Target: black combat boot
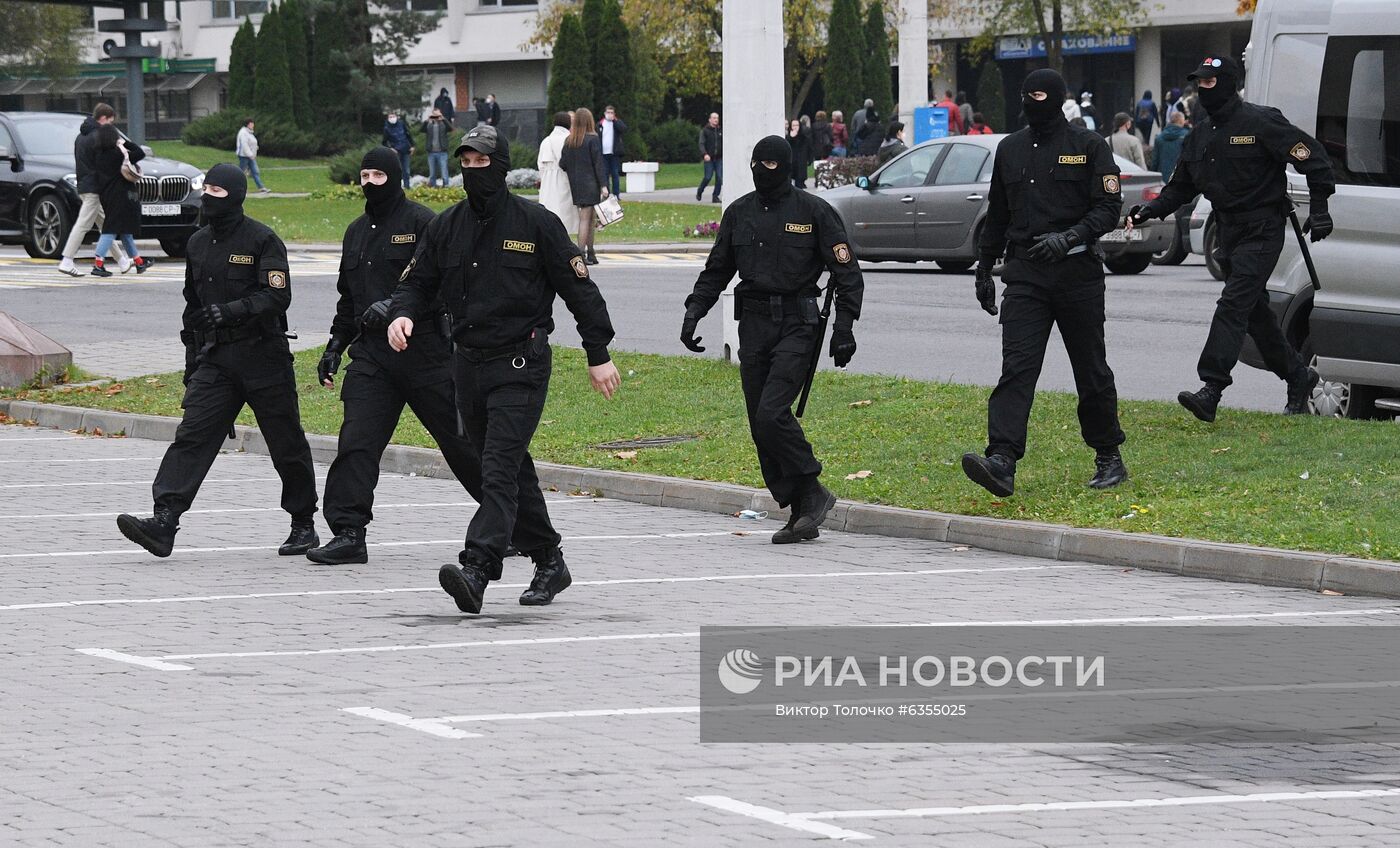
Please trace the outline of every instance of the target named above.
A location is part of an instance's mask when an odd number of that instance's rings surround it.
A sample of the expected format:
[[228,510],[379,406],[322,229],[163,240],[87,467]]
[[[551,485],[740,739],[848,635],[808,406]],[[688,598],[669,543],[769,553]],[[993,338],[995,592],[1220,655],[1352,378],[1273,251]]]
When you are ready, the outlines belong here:
[[118,515],[117,522],[120,532],[128,539],[139,545],[155,556],[165,558],[172,553],[174,539],[178,528],[178,519],[166,508],[156,506],[152,519],[141,519],[129,514]]
[[572,579],[561,550],[557,546],[532,554],[531,558],[535,564],[535,573],[530,585],[520,597],[520,604],[529,606],[548,605],[556,595],[571,585]]
[[332,540],[323,546],[310,549],[306,553],[307,559],[318,564],[362,564],[368,562],[364,528],[348,527],[337,531]]
[[998,497],[1008,497],[1014,494],[1015,460],[1002,454],[994,454],[987,456],[967,452],[962,458],[962,468],[968,478]]
[[284,556],[303,555],[319,545],[319,538],[316,532],[313,519],[307,518],[305,519],[293,519],[289,536],[278,550],[279,555]]
[[1088,486],[1097,489],[1107,489],[1118,485],[1126,481],[1129,475],[1120,453],[1116,448],[1098,452],[1095,459],[1096,471]]
[[798,502],[802,505],[797,518],[793,523],[792,532],[799,540],[818,538],[818,529],[836,503],[836,496],[821,484],[814,475],[802,493]]
[[1320,380],[1320,375],[1316,370],[1310,367],[1305,367],[1301,372],[1288,382],[1287,399],[1284,415],[1301,415],[1310,413],[1309,402],[1312,392]]
[[1178,396],[1178,402],[1200,420],[1207,423],[1215,421],[1217,408],[1223,394],[1224,386],[1211,382],[1207,382],[1196,392],[1181,392]]
[[485,589],[490,581],[492,568],[481,556],[471,552],[463,552],[461,564],[445,564],[439,571],[439,584],[454,600],[459,610],[473,614],[479,613],[483,603]]
[[792,544],[800,541],[816,539],[820,536],[818,528],[813,527],[800,534],[795,531],[795,525],[802,515],[802,499],[800,495],[795,497],[789,506],[790,516],[784,527],[775,532],[771,538],[772,544]]

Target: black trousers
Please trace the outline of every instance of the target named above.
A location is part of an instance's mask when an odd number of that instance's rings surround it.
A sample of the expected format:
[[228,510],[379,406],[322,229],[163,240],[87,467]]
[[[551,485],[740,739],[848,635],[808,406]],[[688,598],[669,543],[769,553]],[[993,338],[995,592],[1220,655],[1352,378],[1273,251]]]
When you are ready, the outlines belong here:
[[1005,292],[1001,306],[1003,364],[1001,377],[990,398],[988,419],[989,439],[987,455],[999,453],[1019,461],[1025,454],[1029,416],[1052,327],[1058,326],[1073,370],[1079,399],[1078,416],[1084,441],[1097,450],[1116,448],[1126,440],[1117,417],[1117,396],[1113,373],[1107,362],[1105,344],[1105,289],[1100,269],[1098,283],[1081,281],[1061,285],[1021,282],[1034,274],[1017,274],[1027,262],[1015,259],[1007,261]]
[[[481,454],[460,429],[452,379],[450,348],[436,342],[437,336],[423,336],[414,338],[414,346],[400,353],[379,350],[350,362],[340,391],[345,413],[339,435],[337,455],[331,466],[325,483],[324,512],[332,531],[366,527],[373,519],[372,507],[382,454],[391,440],[406,403],[438,444],[448,465],[476,502],[482,499]],[[550,543],[517,530],[515,542],[520,549],[528,552]]]
[[1280,256],[1285,232],[1285,222],[1282,216],[1271,216],[1262,220],[1240,223],[1220,221],[1220,239],[1217,256],[1227,276],[1198,365],[1198,375],[1204,381],[1228,386],[1232,383],[1231,373],[1238,360],[1246,333],[1253,338],[1268,370],[1286,381],[1304,367],[1300,356],[1286,338],[1270,306],[1266,288],[1268,280]]
[[184,413],[173,443],[167,448],[153,485],[153,502],[179,516],[188,510],[245,402],[252,410],[282,484],[281,507],[296,519],[309,519],[317,509],[317,498],[311,453],[300,420],[295,380],[289,355],[283,373],[270,376],[261,368],[255,376],[228,370],[206,363],[199,366],[190,379],[183,402]]
[[512,537],[520,550],[528,552],[557,546],[561,538],[553,527],[528,447],[538,425],[546,398],[552,367],[552,352],[541,330],[528,356],[472,362],[460,349],[453,359],[457,402],[469,440],[479,449],[481,457],[481,491],[478,509],[469,523],[464,548],[458,559],[465,564],[470,553],[499,566]]
[[739,352],[740,371],[749,424],[765,484],[780,506],[787,507],[807,484],[821,473],[822,467],[791,409],[804,384],[814,345],[818,344],[816,303],[814,299],[805,299],[809,307],[799,311],[787,311],[777,318],[771,312],[745,306],[739,324],[740,347]]

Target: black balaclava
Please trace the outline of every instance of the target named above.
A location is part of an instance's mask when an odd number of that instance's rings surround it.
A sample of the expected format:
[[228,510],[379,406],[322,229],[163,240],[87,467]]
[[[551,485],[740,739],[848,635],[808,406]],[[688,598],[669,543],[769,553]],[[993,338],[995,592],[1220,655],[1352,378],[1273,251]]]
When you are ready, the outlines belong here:
[[392,208],[403,195],[401,162],[397,153],[388,147],[378,146],[366,153],[362,159],[361,170],[370,169],[382,171],[388,176],[384,185],[376,185],[372,183],[362,183],[361,187],[366,199],[366,212],[372,216],[378,216]]
[[508,142],[505,137],[497,135],[496,150],[489,155],[490,165],[483,168],[462,168],[463,186],[466,191],[472,209],[479,215],[484,216],[494,208],[498,200],[506,194],[506,176],[511,168]]
[[247,192],[247,180],[242,170],[233,164],[224,163],[213,166],[205,175],[205,186],[213,185],[226,189],[227,197],[214,197],[206,192],[202,198],[202,214],[216,234],[222,234],[232,230],[242,220],[244,202]]
[[[755,146],[751,160],[751,169],[756,190],[763,199],[775,199],[783,195],[791,186],[792,175],[791,170],[792,150],[786,139],[775,135],[770,135],[760,140]],[[776,169],[770,170],[760,163],[764,161],[775,161],[779,163]]]
[[1199,100],[1206,112],[1210,115],[1215,115],[1236,98],[1238,87],[1238,83],[1234,74],[1222,71],[1215,76],[1216,84],[1210,88],[1198,87],[1197,91]]
[[[1056,70],[1045,68],[1033,71],[1026,77],[1021,88],[1021,101],[1023,110],[1031,127],[1035,129],[1043,129],[1049,127],[1058,119],[1063,120],[1064,114],[1062,109],[1068,87],[1062,77]],[[1048,95],[1044,101],[1038,101],[1028,96],[1035,91],[1044,91]]]

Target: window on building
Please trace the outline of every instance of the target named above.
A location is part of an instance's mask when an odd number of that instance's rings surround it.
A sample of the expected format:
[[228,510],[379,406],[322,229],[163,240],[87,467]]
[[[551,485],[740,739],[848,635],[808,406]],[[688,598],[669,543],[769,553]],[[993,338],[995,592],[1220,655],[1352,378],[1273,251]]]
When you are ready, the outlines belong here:
[[1330,157],[1339,183],[1395,187],[1400,186],[1400,35],[1330,38],[1319,89],[1318,110],[1318,138]]
[[240,19],[249,15],[267,13],[269,4],[268,0],[212,0],[213,18],[231,18]]
[[374,0],[375,5],[395,10],[430,11],[441,11],[447,9],[447,0]]
[[504,7],[535,7],[539,5],[538,0],[479,0],[480,7],[493,9]]

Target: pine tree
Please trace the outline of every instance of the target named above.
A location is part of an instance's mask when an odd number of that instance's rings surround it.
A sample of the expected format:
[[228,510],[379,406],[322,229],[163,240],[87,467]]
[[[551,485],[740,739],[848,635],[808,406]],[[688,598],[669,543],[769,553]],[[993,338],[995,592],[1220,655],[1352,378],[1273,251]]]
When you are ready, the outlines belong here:
[[254,106],[254,94],[256,59],[256,38],[255,31],[250,19],[246,18],[232,41],[229,63],[228,86],[228,108],[247,110]]
[[631,31],[631,49],[634,66],[635,92],[634,112],[624,117],[630,128],[630,136],[639,137],[650,132],[662,110],[666,91],[666,84],[657,60],[657,45],[641,26]]
[[631,121],[636,101],[636,83],[630,33],[622,19],[621,8],[617,0],[603,0],[602,20],[598,40],[590,43],[590,48],[595,54],[592,73],[597,115],[601,120],[601,110],[612,104],[624,121]]
[[1010,128],[1007,122],[1003,77],[997,62],[989,59],[983,63],[974,101],[974,109],[983,115],[984,120],[995,132],[1008,132]]
[[828,32],[828,45],[826,68],[824,79],[824,105],[828,111],[843,111],[848,123],[862,105],[865,97],[863,82],[864,31],[861,23],[858,0],[833,0]]
[[547,101],[547,112],[569,111],[593,103],[593,86],[588,45],[581,21],[577,15],[570,13],[562,19],[559,35],[554,46]]
[[[606,0],[583,0],[580,14],[583,32],[588,49],[589,70],[594,77],[595,96],[597,94],[596,77],[599,69],[606,58],[600,51],[600,47],[603,43]],[[596,109],[591,102],[581,103],[596,112],[604,104],[598,103]]]
[[884,119],[888,118],[893,105],[892,78],[890,59],[890,40],[886,29],[882,0],[875,0],[868,8],[864,27],[865,45],[862,78],[865,97],[873,100],[878,114]]
[[278,7],[273,7],[264,17],[257,37],[256,66],[254,94],[254,110],[261,119],[283,120],[289,123],[293,121],[293,99],[289,63]]
[[321,5],[314,22],[313,45],[309,90],[316,93],[319,112],[318,120],[325,120],[338,125],[354,119],[349,96],[350,64],[344,15],[338,4]]
[[297,124],[304,129],[310,129],[315,123],[310,100],[310,80],[307,29],[307,22],[301,6],[297,0],[287,0],[282,5],[279,15],[283,30],[290,75],[293,113]]

